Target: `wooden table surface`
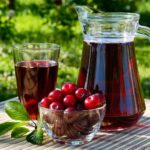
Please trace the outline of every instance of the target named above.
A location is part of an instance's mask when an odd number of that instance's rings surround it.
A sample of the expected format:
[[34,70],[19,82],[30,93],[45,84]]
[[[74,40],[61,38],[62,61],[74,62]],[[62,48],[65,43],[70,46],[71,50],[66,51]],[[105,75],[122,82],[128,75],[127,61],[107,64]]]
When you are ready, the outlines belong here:
[[[63,150],[113,150],[150,150],[150,100],[145,100],[146,104],[146,110],[143,116],[137,124],[137,125],[124,131],[120,132],[115,132],[111,133],[101,132],[98,133],[96,138],[91,142],[80,146],[73,146],[63,145],[56,143],[53,142],[51,138],[46,137],[45,142],[45,144],[41,146],[33,145],[27,142],[24,138],[18,139],[14,139],[10,138],[10,133],[0,136],[0,150]],[[5,103],[6,102],[1,102],[0,105],[0,122],[9,121],[10,119],[4,112],[3,107]],[[10,99],[13,100],[17,100],[17,98],[13,98],[15,99]]]

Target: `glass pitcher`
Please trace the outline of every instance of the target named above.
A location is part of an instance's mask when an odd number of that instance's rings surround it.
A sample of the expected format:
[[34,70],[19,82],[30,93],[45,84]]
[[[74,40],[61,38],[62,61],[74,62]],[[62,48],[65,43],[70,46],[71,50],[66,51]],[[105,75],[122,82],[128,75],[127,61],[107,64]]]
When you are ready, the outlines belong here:
[[107,106],[105,119],[104,119],[102,128],[105,130],[114,131],[122,130],[136,124],[145,111],[145,105],[141,87],[140,82],[135,55],[134,41],[135,35],[141,35],[146,37],[150,37],[150,29],[146,27],[139,25],[139,14],[133,13],[112,13],[98,12],[96,13],[89,8],[85,6],[75,6],[78,14],[79,21],[81,22],[84,39],[83,43],[83,47],[82,56],[78,79],[77,83],[79,87],[83,87],[89,89],[93,93],[98,92],[102,92],[106,98],[106,102]]

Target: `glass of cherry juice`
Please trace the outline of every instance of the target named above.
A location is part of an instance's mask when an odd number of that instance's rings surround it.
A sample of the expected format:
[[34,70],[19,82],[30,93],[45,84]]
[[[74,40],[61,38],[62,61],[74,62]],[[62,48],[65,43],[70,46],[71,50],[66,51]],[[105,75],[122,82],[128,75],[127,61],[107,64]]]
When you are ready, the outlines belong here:
[[60,50],[60,46],[56,44],[52,43],[25,43],[27,44],[18,45],[14,46],[13,53],[14,57],[15,69],[17,85],[19,99],[24,105],[26,109],[29,114],[31,120],[37,120],[38,114],[38,104],[43,97],[47,96],[50,91],[54,90],[57,78],[58,66],[58,59]]

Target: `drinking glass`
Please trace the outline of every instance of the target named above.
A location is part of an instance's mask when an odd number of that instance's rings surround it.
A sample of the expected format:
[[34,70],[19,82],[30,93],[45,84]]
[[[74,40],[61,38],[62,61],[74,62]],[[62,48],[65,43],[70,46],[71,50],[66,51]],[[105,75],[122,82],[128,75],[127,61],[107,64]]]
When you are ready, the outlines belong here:
[[26,109],[29,114],[31,120],[37,120],[38,114],[38,104],[39,102],[42,98],[47,96],[50,91],[54,90],[56,84],[58,68],[58,61],[60,49],[60,46],[56,44],[52,43],[27,43],[25,44],[15,45],[13,49],[14,62],[15,66],[16,81],[17,81],[18,96],[21,103],[23,103]]

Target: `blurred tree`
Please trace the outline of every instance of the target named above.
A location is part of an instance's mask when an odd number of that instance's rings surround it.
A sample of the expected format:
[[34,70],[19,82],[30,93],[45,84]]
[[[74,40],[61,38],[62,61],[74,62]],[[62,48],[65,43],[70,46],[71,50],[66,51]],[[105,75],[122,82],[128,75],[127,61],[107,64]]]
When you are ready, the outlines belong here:
[[77,0],[73,1],[77,4],[86,5],[88,5],[94,8],[105,11],[114,12],[120,11],[124,12],[122,11],[126,12],[130,11],[132,12],[137,10],[137,2],[142,0],[135,0],[137,1],[133,0],[92,0],[94,1],[86,0],[88,1],[83,0],[82,2]]
[[[72,6],[73,3],[68,1],[68,3],[64,3],[65,2],[61,1],[62,3],[58,3],[58,0],[45,0],[45,2],[42,8],[41,9],[41,16],[45,18],[46,20],[46,22],[44,23],[48,24],[52,32],[54,37],[59,37],[57,38],[64,39],[66,40],[62,42],[69,42],[67,41],[73,38],[71,37],[75,37],[75,33],[72,31],[72,27],[77,23],[77,16],[75,10]],[[59,40],[61,41],[63,40]]]
[[1,1],[0,4],[0,40],[5,42],[9,42],[11,41],[13,36],[14,36],[15,31],[14,24],[12,20],[10,20],[9,13],[8,5],[8,1]]
[[62,5],[62,0],[55,0],[55,4],[58,5]]
[[136,0],[100,0],[101,2],[101,8],[102,10],[112,12],[112,11],[116,12],[117,11],[121,11],[128,12],[128,11],[132,12],[137,10],[137,6],[136,4],[138,0],[134,1]]
[[8,5],[9,9],[15,10],[15,4],[16,0],[9,0],[9,1]]

